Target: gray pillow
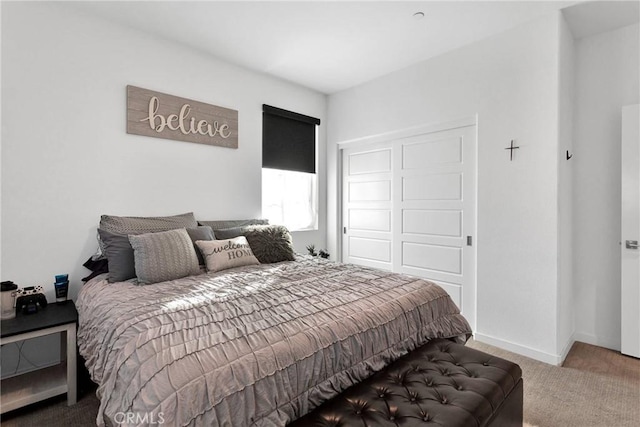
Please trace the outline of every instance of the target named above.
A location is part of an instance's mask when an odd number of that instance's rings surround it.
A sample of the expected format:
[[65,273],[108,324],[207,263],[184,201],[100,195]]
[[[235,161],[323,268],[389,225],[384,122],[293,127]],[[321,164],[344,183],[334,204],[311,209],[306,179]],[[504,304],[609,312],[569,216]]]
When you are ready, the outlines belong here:
[[106,215],[101,215],[100,226],[101,229],[122,234],[139,234],[183,228],[193,228],[199,226],[192,212],[177,215],[162,217],[133,217]]
[[[103,215],[101,217],[99,228],[110,232],[124,235],[150,233],[151,232],[164,231],[181,228],[191,228],[199,226],[192,212],[178,215],[162,217],[133,217],[125,216]],[[105,252],[104,244],[101,240],[100,235],[98,235],[98,243],[100,251],[104,254]]]
[[97,229],[104,247],[103,254],[107,257],[109,270],[108,279],[109,282],[121,282],[135,277],[134,253],[128,238],[126,234],[115,233],[101,229]]
[[220,229],[224,229],[254,225],[268,225],[268,219],[245,219],[243,220],[228,220],[206,221],[198,221],[199,224],[209,226],[214,230],[214,232]]
[[200,273],[196,253],[189,235],[185,229],[177,229],[168,231],[135,235],[129,235],[129,240],[134,251],[135,267],[135,272],[138,279],[138,284],[150,284],[173,280]]
[[215,229],[214,232],[215,238],[218,240],[222,240],[231,239],[243,235],[245,227],[232,227],[234,228]]
[[197,241],[206,241],[215,240],[215,237],[212,228],[208,226],[199,226],[194,228],[187,228],[186,230],[188,234],[193,243],[196,254],[200,265],[204,265],[205,261],[199,249],[195,243]]
[[286,227],[278,225],[260,225],[244,227],[242,233],[246,238],[256,258],[262,263],[272,263],[284,261],[293,261],[295,258],[291,235]]

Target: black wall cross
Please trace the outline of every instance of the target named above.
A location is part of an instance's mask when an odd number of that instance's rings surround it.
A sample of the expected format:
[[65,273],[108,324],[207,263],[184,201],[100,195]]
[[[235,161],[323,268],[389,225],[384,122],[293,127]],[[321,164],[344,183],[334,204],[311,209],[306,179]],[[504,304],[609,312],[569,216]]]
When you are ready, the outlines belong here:
[[513,159],[513,151],[514,149],[518,149],[521,147],[515,146],[514,145],[514,140],[511,140],[510,147],[505,148],[506,150],[510,150],[510,161],[514,160]]

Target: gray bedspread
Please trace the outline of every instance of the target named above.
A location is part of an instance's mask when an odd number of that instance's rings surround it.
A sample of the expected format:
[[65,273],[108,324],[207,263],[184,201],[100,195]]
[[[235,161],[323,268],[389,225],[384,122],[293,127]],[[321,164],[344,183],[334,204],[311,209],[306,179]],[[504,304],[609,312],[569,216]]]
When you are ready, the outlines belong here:
[[163,425],[232,426],[283,426],[432,338],[449,336],[465,341],[471,331],[469,326],[445,291],[433,283],[418,278],[303,256],[296,261],[239,268],[145,286],[137,286],[130,282],[108,284],[104,275],[96,277],[83,286],[77,300],[79,315],[78,344],[92,378],[99,386],[97,392],[101,402],[97,419],[97,425],[144,425],[163,420]]

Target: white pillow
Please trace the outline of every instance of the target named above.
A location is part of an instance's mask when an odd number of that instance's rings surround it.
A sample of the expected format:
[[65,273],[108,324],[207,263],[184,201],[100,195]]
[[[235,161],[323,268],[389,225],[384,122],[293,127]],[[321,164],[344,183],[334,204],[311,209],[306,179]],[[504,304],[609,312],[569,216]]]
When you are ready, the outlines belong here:
[[211,272],[215,272],[235,267],[260,264],[253,253],[245,236],[239,236],[235,238],[226,240],[196,241],[198,247],[204,258],[207,270]]

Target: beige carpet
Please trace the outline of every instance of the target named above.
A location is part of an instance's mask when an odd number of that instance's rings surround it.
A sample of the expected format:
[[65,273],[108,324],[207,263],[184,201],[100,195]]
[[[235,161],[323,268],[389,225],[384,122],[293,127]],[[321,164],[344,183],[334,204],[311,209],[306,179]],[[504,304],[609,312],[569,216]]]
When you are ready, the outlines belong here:
[[[524,388],[524,419],[533,427],[640,427],[640,360],[626,357],[609,350],[577,343],[570,353],[565,364],[578,368],[552,366],[481,343],[472,341],[468,345],[472,347],[518,363],[523,368]],[[67,407],[63,396],[13,412],[2,417],[2,427],[27,426],[42,427],[90,426],[94,425],[99,403],[94,393],[87,393],[75,406]]]
[[99,402],[94,392],[91,392],[81,398],[76,405],[67,407],[65,395],[32,405],[28,407],[19,409],[8,414],[3,415],[0,424],[3,427],[72,427],[95,426]]
[[[610,350],[579,343],[572,350],[567,358],[567,362],[576,357],[581,360],[590,360],[590,370],[601,365],[594,357],[599,357],[600,353],[605,354],[626,370],[627,376],[580,370],[568,367],[556,367],[521,356],[481,343],[472,341],[468,345],[479,350],[507,359],[519,364],[523,370],[524,386],[524,421],[539,427],[636,427],[640,425],[640,360],[624,356]],[[584,353],[595,350],[595,354]],[[587,346],[580,349],[580,345]],[[576,352],[582,355],[575,356]]]

